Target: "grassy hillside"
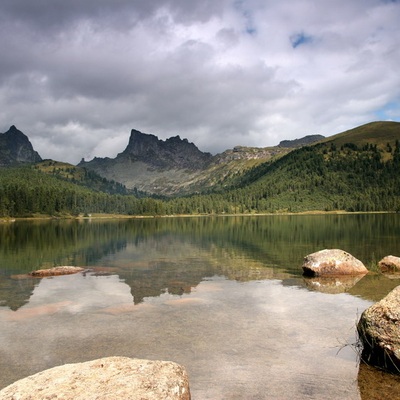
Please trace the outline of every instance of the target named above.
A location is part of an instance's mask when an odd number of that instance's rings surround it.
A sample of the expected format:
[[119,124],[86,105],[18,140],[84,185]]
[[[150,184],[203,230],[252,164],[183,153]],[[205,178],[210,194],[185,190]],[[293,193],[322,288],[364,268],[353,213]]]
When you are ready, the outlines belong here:
[[342,146],[347,143],[353,143],[360,147],[362,147],[368,144],[376,145],[378,149],[382,151],[383,160],[385,161],[389,160],[391,151],[386,151],[394,148],[396,144],[396,141],[400,139],[400,123],[396,122],[380,121],[369,123],[333,136],[321,142],[324,143],[333,143],[337,146]]
[[334,143],[338,146],[342,146],[346,143],[353,143],[361,147],[368,143],[375,145],[375,143],[380,150],[386,150],[387,142],[393,147],[395,146],[396,140],[400,140],[400,123],[398,122],[379,121],[369,123],[347,131],[334,135],[323,140],[318,143]]

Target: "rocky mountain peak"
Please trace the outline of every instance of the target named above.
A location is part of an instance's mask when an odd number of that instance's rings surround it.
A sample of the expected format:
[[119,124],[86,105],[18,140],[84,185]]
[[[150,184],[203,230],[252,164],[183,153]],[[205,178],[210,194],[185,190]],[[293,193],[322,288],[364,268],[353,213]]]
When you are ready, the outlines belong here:
[[124,151],[116,157],[129,157],[131,161],[141,161],[156,168],[165,169],[175,169],[173,168],[196,170],[205,168],[212,161],[212,155],[209,153],[203,153],[192,143],[185,139],[181,139],[179,135],[166,139],[165,141],[161,140],[155,135],[143,133],[137,130],[132,129],[128,145]]
[[4,166],[16,164],[29,163],[35,163],[41,161],[42,159],[38,153],[34,150],[32,145],[28,138],[24,133],[17,129],[15,125],[12,125],[6,133],[0,133],[0,166]]

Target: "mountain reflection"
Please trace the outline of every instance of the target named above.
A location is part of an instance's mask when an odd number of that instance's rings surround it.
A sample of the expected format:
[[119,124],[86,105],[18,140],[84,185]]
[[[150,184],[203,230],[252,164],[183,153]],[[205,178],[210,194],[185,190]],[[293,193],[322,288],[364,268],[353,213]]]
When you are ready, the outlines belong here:
[[29,301],[29,299],[38,283],[38,280],[36,279],[25,277],[21,279],[16,278],[12,278],[0,276],[0,306],[6,306],[15,311],[17,310]]
[[[286,286],[316,287],[315,283],[301,279],[301,266],[304,255],[323,248],[342,248],[360,259],[367,265],[373,260],[389,254],[400,254],[398,235],[400,228],[400,218],[396,215],[317,215],[303,216],[163,218],[78,221],[74,220],[20,221],[10,224],[0,224],[0,305],[15,310],[28,302],[40,279],[19,279],[33,270],[61,265],[82,266],[92,270],[94,274],[107,274],[116,275],[130,287],[134,304],[139,304],[147,297],[159,296],[166,292],[177,295],[189,293],[205,279],[215,276],[221,276],[240,282],[252,280],[279,279]],[[370,278],[343,285],[343,290],[370,299],[370,294],[376,292]],[[389,290],[392,285],[390,281],[383,286]],[[328,282],[325,288],[333,285]]]

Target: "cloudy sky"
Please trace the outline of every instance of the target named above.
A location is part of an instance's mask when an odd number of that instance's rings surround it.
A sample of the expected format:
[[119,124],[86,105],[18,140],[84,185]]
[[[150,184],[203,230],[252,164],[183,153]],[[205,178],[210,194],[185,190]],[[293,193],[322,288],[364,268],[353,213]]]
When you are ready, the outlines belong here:
[[0,133],[14,124],[27,135],[42,157],[77,163],[83,157],[105,156],[114,157],[127,146],[131,128],[157,135],[161,140],[177,135],[194,143],[203,151],[217,153],[237,145],[264,147],[278,144],[280,140],[297,138],[318,133],[327,136],[376,120],[400,120],[400,1],[391,0],[82,0],[0,0]]

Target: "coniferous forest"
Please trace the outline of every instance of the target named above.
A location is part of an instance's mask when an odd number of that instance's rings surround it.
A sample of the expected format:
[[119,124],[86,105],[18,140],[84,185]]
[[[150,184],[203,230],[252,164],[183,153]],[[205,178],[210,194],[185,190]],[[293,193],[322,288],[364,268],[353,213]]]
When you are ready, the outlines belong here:
[[26,217],[44,215],[61,217],[94,214],[98,213],[154,216],[192,214],[239,214],[316,211],[400,211],[400,143],[397,139],[387,143],[347,142],[341,144],[337,139],[294,150],[276,161],[261,164],[226,182],[222,182],[206,193],[174,198],[155,198],[136,191],[128,191],[124,186],[114,182],[109,182],[84,169],[83,176],[59,174],[47,174],[33,165],[0,168],[0,217]]

